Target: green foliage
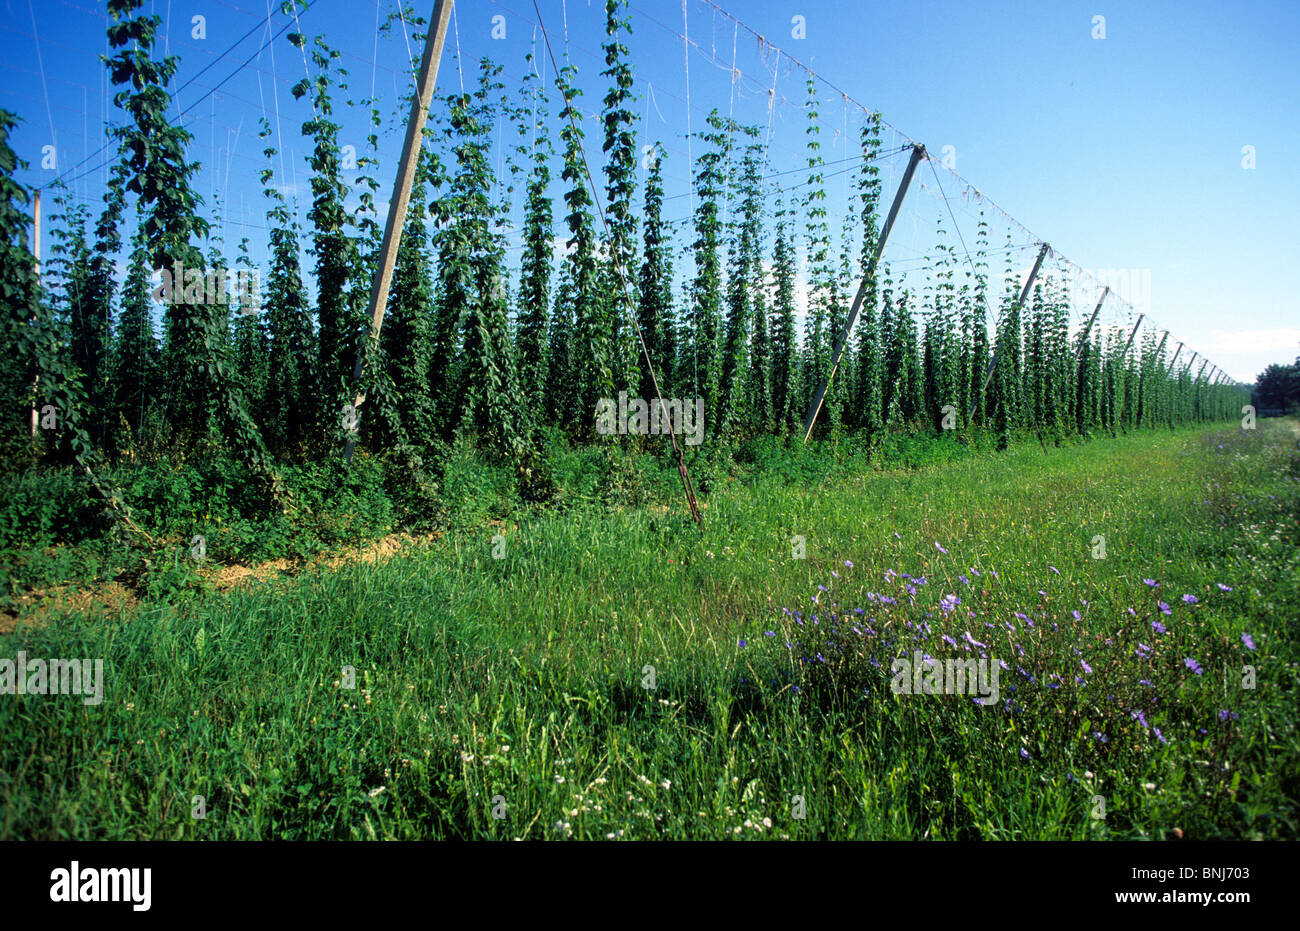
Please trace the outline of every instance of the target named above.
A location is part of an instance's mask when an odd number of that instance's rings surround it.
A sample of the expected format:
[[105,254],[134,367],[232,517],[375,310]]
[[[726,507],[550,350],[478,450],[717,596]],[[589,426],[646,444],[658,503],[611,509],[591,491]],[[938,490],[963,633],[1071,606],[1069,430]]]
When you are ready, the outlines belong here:
[[[597,506],[608,478],[593,447],[556,448],[557,473],[585,488],[562,512],[510,510],[508,473],[489,471],[469,446],[451,453],[453,496],[474,509],[464,528],[386,562],[320,568],[217,595],[160,598],[98,618],[62,610],[1,640],[34,656],[103,656],[105,701],[90,717],[77,699],[0,701],[0,759],[18,759],[38,745],[48,752],[0,783],[4,837],[178,838],[636,838],[1157,839],[1294,839],[1300,827],[1295,778],[1300,749],[1287,688],[1225,692],[1187,670],[1185,656],[1210,670],[1249,661],[1284,670],[1299,659],[1285,622],[1300,603],[1291,544],[1248,529],[1295,519],[1297,462],[1288,429],[1255,433],[1184,430],[1041,452],[1036,443],[1001,456],[969,456],[907,474],[862,475],[860,460],[842,464],[821,449],[759,437],[737,451],[750,459],[745,480],[720,489],[709,512],[719,539],[701,544],[680,517],[657,509]],[[1007,656],[998,705],[889,693],[889,650],[870,650],[885,621],[933,624],[935,634],[961,638],[969,620],[948,620],[936,603],[954,591],[976,615],[1031,610],[1039,634],[998,633],[993,656]],[[1132,627],[1162,616],[1142,578],[1159,578],[1164,592],[1196,592],[1202,604],[1175,602],[1167,633],[1150,632],[1151,662],[1135,658]],[[1087,546],[1096,500],[1125,500],[1109,517],[1112,547],[1102,572]],[[208,819],[193,820],[174,794],[201,763],[207,775]],[[867,796],[867,804],[827,807],[809,792],[806,819],[792,818],[788,797],[809,779],[835,798]],[[182,553],[172,549],[149,576],[160,593],[187,584]],[[926,575],[914,603],[886,570]],[[645,466],[617,481],[658,485],[675,477]],[[791,559],[789,538],[813,525],[806,560]],[[1088,801],[1098,789],[1107,795],[1108,818],[1095,821]],[[935,449],[964,449],[950,437],[911,437]],[[968,524],[986,528],[977,541],[942,532]],[[356,689],[336,685],[342,664],[356,667]],[[1088,688],[1075,687],[1081,656],[1094,668]],[[698,597],[708,579],[729,580],[717,597]],[[1060,676],[1061,689],[1031,688],[1020,668],[1040,682]],[[831,601],[872,617],[832,618]],[[290,469],[285,477],[304,501],[313,497]],[[869,601],[868,593],[898,592],[895,605]],[[654,691],[641,685],[646,664],[658,671]],[[122,780],[133,764],[157,778]],[[484,800],[509,799],[501,820]],[[821,618],[801,625],[781,608]]]
[[351,377],[360,346],[363,322],[355,312],[349,294],[357,262],[357,243],[348,233],[352,221],[346,208],[347,185],[342,176],[341,155],[338,139],[339,125],[334,119],[330,87],[347,72],[334,64],[341,54],[317,35],[310,55],[315,69],[315,80],[303,79],[291,88],[296,99],[311,94],[314,118],[303,123],[302,134],[312,140],[314,148],[306,160],[312,169],[311,188],[313,199],[307,218],[314,228],[311,252],[315,258],[316,306],[319,357],[316,361],[317,390],[322,394],[317,409],[321,417],[320,429],[328,431],[334,449],[341,445],[344,429],[342,410],[350,401]]
[[603,101],[602,120],[604,131],[606,194],[605,212],[608,234],[604,259],[601,264],[602,293],[611,332],[611,369],[616,386],[632,391],[640,384],[640,349],[635,332],[628,318],[629,309],[636,306],[635,290],[637,282],[636,253],[637,222],[632,203],[635,188],[636,144],[634,129],[636,117],[631,107],[637,99],[632,92],[634,77],[627,47],[620,39],[620,33],[631,33],[630,22],[626,15],[627,0],[606,0],[606,41],[602,46],[606,68],[601,74],[611,82]]
[[[614,398],[614,369],[618,362],[610,302],[600,293],[601,280],[595,254],[596,238],[591,210],[593,204],[583,160],[581,118],[576,102],[582,92],[575,86],[576,68],[566,63],[557,76],[557,87],[563,100],[561,136],[564,146],[562,179],[570,185],[564,196],[568,211],[566,222],[569,232],[564,269],[566,287],[562,286],[557,295],[557,304],[562,297],[568,301],[568,306],[555,311],[556,320],[572,315],[572,337],[562,351],[567,357],[567,373],[563,378],[572,381],[572,395],[561,402],[571,420],[557,421],[575,436],[594,437],[594,413],[599,398]],[[562,362],[557,360],[557,374]]]
[[638,305],[637,313],[638,323],[650,362],[650,368],[642,367],[639,386],[641,398],[652,399],[661,395],[655,391],[655,379],[663,397],[673,397],[677,379],[675,365],[677,352],[676,339],[677,326],[672,293],[673,276],[669,243],[663,220],[663,188],[662,163],[665,157],[662,145],[657,143],[652,147],[654,154],[647,179],[645,193],[644,250],[639,270]]
[[525,93],[535,112],[530,122],[532,171],[527,187],[523,235],[524,247],[517,298],[517,320],[516,353],[522,397],[529,417],[537,424],[544,420],[548,369],[548,330],[552,261],[553,211],[549,191],[552,149],[546,117],[547,98],[535,72],[530,69],[525,78]]
[[721,389],[721,284],[719,198],[724,196],[725,168],[730,152],[735,124],[722,118],[715,108],[707,119],[709,130],[699,135],[708,148],[696,160],[694,183],[697,200],[694,221],[696,239],[694,244],[695,274],[691,289],[691,305],[689,313],[689,343],[684,348],[688,354],[688,364],[682,379],[691,396],[704,398],[705,434],[712,438],[718,435]]
[[797,341],[794,314],[795,257],[783,211],[778,203],[773,266],[775,292],[771,321],[772,359],[771,382],[773,421],[778,432],[788,432],[795,429],[802,414],[799,404],[801,394],[797,363]]
[[[755,313],[755,296],[758,292],[761,275],[762,224],[761,179],[763,146],[752,144],[747,147],[741,163],[736,191],[740,201],[729,238],[730,266],[728,276],[726,302],[728,310],[722,348],[719,391],[720,417],[719,435],[731,441],[738,431],[753,430],[756,412],[750,394],[750,383],[753,370],[749,349]],[[742,135],[753,137],[758,135],[758,127],[738,127]]]
[[433,348],[433,287],[429,276],[426,192],[430,161],[436,157],[427,150],[421,149],[413,182],[405,227],[398,250],[383,326],[380,332],[380,367],[391,380],[395,420],[390,423],[381,417],[369,434],[372,449],[384,449],[399,439],[408,443],[413,438],[428,438],[434,435],[436,420],[430,378],[430,361]]
[[[319,367],[319,349],[301,269],[299,254],[299,231],[296,220],[279,189],[273,183],[273,170],[268,166],[260,175],[265,195],[272,204],[268,212],[271,265],[266,286],[263,290],[268,346],[268,370],[264,422],[269,446],[281,458],[296,462],[304,460],[309,448],[318,448],[320,437],[314,434],[323,415],[323,400],[317,378]],[[278,152],[269,144],[263,151],[269,162]],[[263,122],[261,137],[269,136],[269,125]]]

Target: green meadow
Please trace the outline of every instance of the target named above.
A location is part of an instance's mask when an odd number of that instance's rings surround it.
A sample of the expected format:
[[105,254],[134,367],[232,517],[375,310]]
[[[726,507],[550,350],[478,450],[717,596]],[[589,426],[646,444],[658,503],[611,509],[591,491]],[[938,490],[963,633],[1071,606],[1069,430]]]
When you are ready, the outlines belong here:
[[[701,477],[702,529],[689,520],[669,468],[628,464],[622,502],[575,494],[557,506],[468,515],[384,559],[307,567],[218,592],[209,585],[164,585],[115,610],[22,612],[0,642],[0,658],[103,658],[103,703],[89,706],[77,695],[0,695],[0,838],[75,839],[544,839],[1129,839],[1297,837],[1300,739],[1297,729],[1300,461],[1295,420],[1267,420],[1257,430],[1181,428],[1044,448],[1037,443],[905,469],[868,469],[854,457],[783,458]],[[982,704],[969,694],[899,694],[891,686],[894,658],[985,659],[999,668],[996,703]],[[464,490],[466,500],[491,500],[482,488]],[[583,482],[558,468],[564,489]]]

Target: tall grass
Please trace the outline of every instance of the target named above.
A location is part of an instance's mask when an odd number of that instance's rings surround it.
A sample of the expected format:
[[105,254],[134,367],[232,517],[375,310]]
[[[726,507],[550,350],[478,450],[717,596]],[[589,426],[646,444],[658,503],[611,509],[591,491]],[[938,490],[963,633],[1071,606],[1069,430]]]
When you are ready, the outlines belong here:
[[[1258,431],[1177,430],[1044,451],[1037,446],[906,472],[831,471],[821,482],[758,474],[717,482],[706,497],[702,532],[673,505],[610,509],[593,505],[511,515],[502,523],[447,535],[386,562],[317,570],[225,594],[145,604],[115,620],[64,615],[0,638],[0,657],[104,657],[106,701],[91,707],[75,696],[0,696],[0,837],[71,838],[1033,838],[1296,837],[1300,750],[1295,721],[1300,459],[1291,422],[1262,422]],[[917,648],[952,656],[943,634],[1007,662],[1000,703],[985,709],[962,696],[892,694],[888,662]],[[1242,688],[1244,664],[1255,666],[1256,688]],[[207,817],[191,817],[199,795]]]

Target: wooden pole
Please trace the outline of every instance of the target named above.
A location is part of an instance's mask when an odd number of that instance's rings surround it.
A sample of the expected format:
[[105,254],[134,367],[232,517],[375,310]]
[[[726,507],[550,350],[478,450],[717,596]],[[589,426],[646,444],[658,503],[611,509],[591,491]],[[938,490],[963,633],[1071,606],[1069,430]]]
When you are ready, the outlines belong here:
[[[418,96],[413,99],[400,163],[388,212],[378,265],[372,285],[369,304],[371,323],[368,341],[370,350],[377,346],[386,306],[393,271],[409,204],[410,191],[418,163],[424,126],[434,90],[443,45],[446,37],[454,0],[436,0],[418,77]],[[359,350],[352,378],[357,387],[354,409],[358,430],[360,409],[365,399],[360,387],[368,347],[364,344]],[[348,437],[344,461],[349,464],[355,447],[357,430],[353,429]]]
[[912,150],[911,157],[897,191],[885,223],[880,232],[874,252],[868,267],[865,271],[854,301],[844,330],[839,338],[832,357],[832,366],[827,378],[820,384],[805,421],[804,430],[804,443],[808,441],[824,401],[827,390],[836,373],[850,334],[858,316],[870,281],[874,279],[877,265],[917,166],[926,153],[924,145],[916,144]]
[[[34,269],[38,287],[40,283],[41,265],[40,259],[41,229],[41,191],[38,187],[34,192],[34,236],[33,253],[35,262]],[[37,436],[38,424],[38,412],[35,406],[39,389],[39,374],[34,378],[33,387],[33,405],[30,411],[30,430],[33,437]]]
[[[1172,373],[1175,362],[1176,364],[1177,359],[1180,354],[1184,344],[1180,341],[1174,356],[1169,365],[1166,374]],[[1157,350],[1157,357],[1159,354],[1159,350]],[[1166,330],[1166,336],[1169,334]]]
[[1076,352],[1076,366],[1080,359],[1084,345],[1086,344],[1090,331],[1109,292],[1109,287],[1107,286],[1096,305],[1092,314],[1080,337],[1080,342]]
[[1124,355],[1126,359],[1139,327],[1145,315],[1141,313],[1135,323],[1127,342]]
[[1154,354],[1154,358],[1158,358],[1169,336],[1169,331],[1166,330]]
[[[1042,264],[1050,247],[1047,243],[1042,243],[1036,260],[1017,300],[1013,308],[1022,307],[1032,288]],[[981,394],[987,391],[988,385],[996,369],[1000,354],[1000,346],[995,343],[995,350],[983,383],[981,387]],[[968,421],[973,414],[974,408],[974,402],[968,412]],[[1015,338],[1019,339],[1020,335],[1016,333]]]

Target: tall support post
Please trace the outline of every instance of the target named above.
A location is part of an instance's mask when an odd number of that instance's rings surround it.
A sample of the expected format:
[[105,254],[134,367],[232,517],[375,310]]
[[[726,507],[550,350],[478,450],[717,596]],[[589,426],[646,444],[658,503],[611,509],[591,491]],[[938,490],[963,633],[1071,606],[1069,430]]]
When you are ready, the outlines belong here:
[[1081,357],[1083,348],[1087,341],[1092,327],[1096,320],[1101,308],[1109,293],[1109,288],[1107,285],[1099,299],[1089,320],[1081,334],[1079,346],[1076,350],[1076,366]]
[[344,461],[349,465],[355,447],[361,406],[365,399],[360,389],[367,351],[377,346],[387,302],[392,273],[405,223],[411,188],[419,158],[423,130],[434,89],[443,45],[446,37],[454,0],[436,0],[418,77],[418,96],[413,99],[401,158],[390,203],[377,267],[369,301],[371,324],[368,342],[360,347],[353,374],[357,392],[353,408],[357,426],[348,435]]
[[[34,270],[39,287],[40,277],[41,209],[41,191],[38,187],[34,192],[34,235],[33,242]],[[39,374],[33,381],[33,406],[30,411],[30,432],[33,437],[37,436],[38,424],[38,412],[35,406],[36,402],[36,393],[39,389]]]
[[1195,381],[1200,381],[1205,368],[1208,363],[1208,359],[1204,360],[1200,370],[1199,369]]
[[[1180,340],[1174,356],[1169,365],[1166,374],[1171,374],[1178,357],[1184,344]],[[1159,351],[1157,351],[1157,356],[1159,355]]]
[[1125,347],[1124,356],[1127,360],[1127,355],[1131,347],[1139,327],[1146,314],[1140,314],[1131,332]]
[[[1032,288],[1044,260],[1050,248],[1047,243],[1042,243],[1039,253],[1014,307],[1022,307]],[[980,390],[982,395],[986,390],[998,364],[1000,346],[995,344],[995,350],[983,383]],[[973,414],[974,408],[974,401],[968,411],[968,421]],[[1019,333],[1015,336],[1019,340]]]
[[1190,367],[1193,365],[1195,360],[1198,356],[1198,352],[1193,352],[1192,356],[1187,364],[1186,369],[1188,371],[1190,371]]
[[879,260],[917,166],[926,155],[925,147],[918,143],[913,146],[911,155],[885,223],[880,232],[873,256],[857,291],[845,328],[838,341],[833,353],[831,369],[826,379],[821,382],[806,418],[804,428],[804,443],[808,441],[825,399],[826,392],[836,373],[852,329],[859,315],[869,282],[874,278]]
[[1154,353],[1154,358],[1158,358],[1169,336],[1169,331],[1165,330],[1161,340]]

